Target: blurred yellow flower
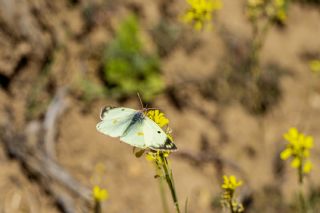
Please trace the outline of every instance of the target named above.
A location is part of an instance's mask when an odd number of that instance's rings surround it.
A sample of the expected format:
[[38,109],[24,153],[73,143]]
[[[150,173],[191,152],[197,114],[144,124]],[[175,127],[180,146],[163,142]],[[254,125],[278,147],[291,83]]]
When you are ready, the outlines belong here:
[[242,203],[238,202],[234,195],[237,188],[242,185],[242,181],[237,181],[236,177],[232,175],[228,177],[229,176],[224,175],[223,178],[223,183],[221,186],[224,191],[223,192],[222,198],[221,201],[222,205],[230,210],[230,212],[239,213],[243,212],[244,210]]
[[262,19],[266,17],[271,20],[277,20],[281,22],[285,21],[287,17],[287,12],[289,1],[290,0],[270,0],[272,1],[266,0],[248,0],[247,3],[247,16],[252,20],[259,19],[257,18]]
[[94,186],[92,191],[93,197],[95,200],[96,201],[100,202],[104,201],[108,199],[109,195],[106,189],[100,188],[100,187],[96,185],[97,186]]
[[280,21],[283,22],[287,19],[287,10],[288,0],[274,0],[273,2],[273,6],[275,11],[273,15]]
[[310,172],[312,168],[312,164],[310,160],[306,161],[303,168],[303,172],[305,173],[309,173]]
[[168,151],[148,151],[150,152],[146,153],[146,159],[149,161],[156,163],[158,165],[160,165],[164,163],[162,159],[164,159],[161,157],[167,158],[169,156],[170,152]]
[[242,185],[242,181],[237,181],[235,176],[232,175],[230,176],[229,177],[224,175],[223,177],[224,181],[224,182],[221,187],[224,189],[229,189],[234,190],[238,187]]
[[313,60],[309,61],[309,67],[312,72],[316,73],[320,73],[320,59],[318,60]]
[[192,24],[195,30],[202,30],[206,23],[209,23],[212,19],[212,13],[217,10],[220,10],[222,7],[222,2],[219,0],[186,0],[190,7],[188,8],[182,18],[185,23]]
[[310,151],[313,147],[314,140],[312,136],[307,136],[303,134],[298,132],[299,131],[295,128],[290,128],[288,132],[283,135],[284,139],[288,142],[286,148],[280,153],[280,157],[282,160],[286,160],[290,158],[292,159],[291,164],[292,167],[298,169],[299,176],[299,181],[303,182],[302,181],[302,175],[310,172],[312,168],[312,164],[310,160],[308,159],[310,156]]

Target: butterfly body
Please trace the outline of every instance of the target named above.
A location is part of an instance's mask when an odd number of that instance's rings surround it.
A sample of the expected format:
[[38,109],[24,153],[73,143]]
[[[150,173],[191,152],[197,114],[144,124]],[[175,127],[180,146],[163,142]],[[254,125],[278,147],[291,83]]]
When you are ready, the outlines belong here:
[[128,108],[122,107],[106,107],[102,109],[100,117],[102,121],[98,123],[96,127],[98,131],[104,134],[108,135],[112,137],[119,137],[121,141],[142,149],[149,148],[155,150],[173,150],[177,149],[175,145],[167,135],[155,122],[145,115],[146,110],[136,110]]

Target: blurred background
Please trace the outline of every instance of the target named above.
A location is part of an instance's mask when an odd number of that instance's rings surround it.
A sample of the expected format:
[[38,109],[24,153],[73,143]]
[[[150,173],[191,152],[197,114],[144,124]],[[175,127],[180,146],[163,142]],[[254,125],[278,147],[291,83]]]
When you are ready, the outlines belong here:
[[[188,199],[188,212],[223,212],[220,204],[222,175],[235,175],[244,182],[237,190],[237,195],[243,204],[246,212],[298,212],[297,195],[298,188],[296,170],[290,167],[290,163],[280,159],[280,154],[287,144],[282,135],[293,127],[306,134],[314,136],[314,146],[311,151],[312,171],[306,176],[302,190],[308,203],[308,212],[319,212],[320,190],[320,144],[320,2],[316,0],[275,1],[267,0],[215,0],[212,7],[204,8],[204,18],[196,12],[191,3],[183,0],[165,1],[121,0],[117,1],[105,0],[0,0],[0,210],[4,213],[27,212],[37,213],[80,212],[92,212],[92,187],[98,185],[108,190],[109,198],[102,203],[103,212],[163,212],[158,184],[153,166],[144,157],[136,158],[130,146],[96,131],[100,111],[103,106],[123,106],[137,109],[141,108],[136,92],[139,92],[145,104],[161,109],[169,119],[174,141],[179,150],[169,156],[181,208]],[[174,211],[168,190],[167,195],[170,212]]]

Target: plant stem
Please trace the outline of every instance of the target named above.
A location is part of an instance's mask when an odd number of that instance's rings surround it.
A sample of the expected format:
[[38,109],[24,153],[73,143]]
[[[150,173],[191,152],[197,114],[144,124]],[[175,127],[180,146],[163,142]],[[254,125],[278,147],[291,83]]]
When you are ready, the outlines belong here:
[[159,155],[162,161],[162,167],[165,174],[165,177],[170,190],[175,207],[177,213],[180,213],[179,203],[178,200],[175,188],[174,183],[172,172],[169,168],[168,162],[166,158],[163,154],[164,153],[160,153]]
[[163,178],[161,176],[161,169],[156,163],[155,167],[156,166],[157,173],[159,181],[159,186],[161,198],[163,208],[163,212],[165,213],[169,213],[169,210],[167,201],[165,193]]
[[299,212],[303,213],[307,212],[308,208],[306,207],[308,207],[306,201],[304,197],[304,194],[302,190],[303,186],[303,164],[302,162],[298,168],[298,176],[299,190],[298,194],[299,204]]
[[249,68],[251,72],[255,79],[259,78],[261,74],[260,59],[260,53],[264,43],[268,31],[271,24],[271,20],[266,20],[266,21],[260,29],[258,23],[256,19],[253,23],[253,38],[250,56],[249,60],[250,60]]
[[231,198],[229,202],[230,208],[230,213],[235,213],[235,212],[232,205],[232,201]]
[[306,203],[303,192],[302,191],[302,184],[300,184],[298,195],[299,201],[299,205],[300,203],[299,208],[299,212],[303,213],[307,212],[307,208]]
[[298,180],[300,187],[302,186],[303,182],[303,173],[302,162],[298,169]]
[[100,201],[99,201],[95,199],[94,204],[94,213],[102,213],[102,210]]
[[231,213],[236,213],[233,208],[232,201],[234,198],[234,190],[231,190],[230,195],[231,196],[229,200],[230,212]]

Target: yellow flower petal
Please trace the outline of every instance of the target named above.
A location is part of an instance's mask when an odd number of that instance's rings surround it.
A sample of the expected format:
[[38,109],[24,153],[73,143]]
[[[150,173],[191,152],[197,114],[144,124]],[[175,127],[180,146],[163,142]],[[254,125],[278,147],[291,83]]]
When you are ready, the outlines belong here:
[[294,168],[298,168],[301,164],[301,160],[298,158],[294,158],[291,163],[291,166]]
[[312,164],[311,161],[308,161],[304,164],[303,169],[303,173],[307,174],[308,172],[309,174],[312,168]]
[[224,181],[221,187],[225,189],[235,190],[238,187],[242,185],[242,181],[237,181],[236,177],[232,175],[231,176],[227,177],[229,176],[223,176]]
[[299,133],[298,135],[298,132],[297,128],[292,127],[292,128],[289,129],[289,132],[290,136],[294,137],[294,138],[298,137]]
[[316,73],[320,73],[320,60],[311,60],[309,63],[309,67],[312,72]]
[[148,161],[155,161],[156,159],[155,155],[154,155],[150,152],[148,152],[145,156]]
[[183,16],[183,21],[187,23],[191,23],[193,25],[194,29],[199,30],[203,29],[206,24],[210,24],[211,18],[212,20],[212,15],[213,11],[221,9],[222,5],[221,0],[187,0],[188,5],[189,4],[190,8],[188,8]]
[[302,154],[302,157],[307,158],[310,156],[310,151],[308,150],[304,150]]
[[147,112],[147,116],[152,120],[159,126],[162,128],[163,127],[169,124],[169,119],[164,116],[164,113],[163,113],[158,110],[150,110]]
[[292,154],[292,150],[287,148],[288,149],[283,150],[280,154],[280,158],[283,160],[287,160]]
[[305,147],[309,149],[313,147],[313,137],[312,136],[308,136],[305,138],[304,145]]
[[106,189],[103,189],[98,186],[94,186],[93,191],[92,191],[94,199],[100,202],[106,200],[108,197],[108,193]]

